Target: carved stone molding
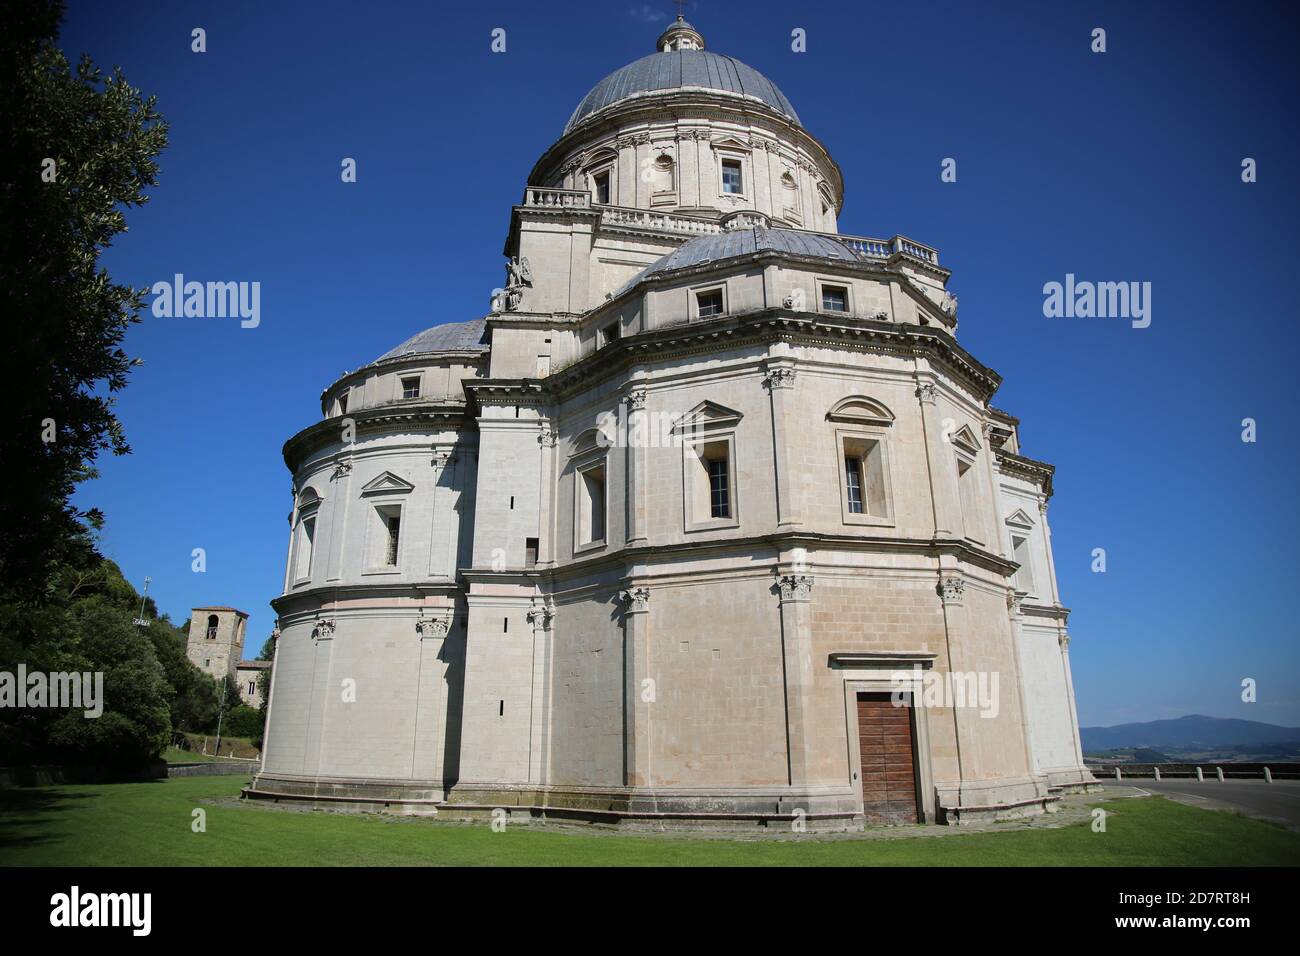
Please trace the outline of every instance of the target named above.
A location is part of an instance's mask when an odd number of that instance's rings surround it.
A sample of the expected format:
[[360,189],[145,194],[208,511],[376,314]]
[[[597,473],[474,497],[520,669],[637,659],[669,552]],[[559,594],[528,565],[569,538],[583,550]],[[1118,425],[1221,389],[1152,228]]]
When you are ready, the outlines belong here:
[[333,639],[332,638],[336,629],[336,621],[333,619],[318,619],[315,623],[312,632],[312,638],[317,641]]
[[336,480],[351,474],[352,470],[352,463],[349,459],[336,462],[334,470],[331,477]]
[[648,612],[648,604],[650,593],[646,587],[636,587],[621,591],[618,598],[625,606],[625,612],[629,614],[644,613]]
[[793,387],[797,369],[787,366],[775,366],[767,369],[763,384],[770,389],[780,388],[789,388]]
[[923,383],[918,385],[916,392],[918,398],[922,404],[936,404],[937,386],[933,383]]
[[558,437],[556,431],[548,425],[543,424],[539,432],[537,438],[538,443],[544,447],[554,447],[557,443]]
[[783,575],[778,577],[777,583],[780,591],[780,599],[782,603],[791,602],[808,602],[811,598],[811,590],[815,579],[810,575]]
[[429,617],[421,617],[416,621],[415,628],[420,639],[444,639],[450,631],[451,620],[447,616]]
[[938,589],[944,605],[961,605],[965,588],[964,578],[959,574],[948,574],[941,575]]
[[646,402],[647,394],[645,389],[638,388],[633,390],[626,396],[626,401],[630,412],[636,412],[644,409]]
[[1012,588],[1007,590],[1007,607],[1012,617],[1019,617],[1022,612],[1022,604],[1028,592],[1020,591]]
[[526,614],[527,620],[536,628],[540,628],[544,630],[550,630],[556,615],[556,611],[554,605],[547,603],[537,603],[532,606]]

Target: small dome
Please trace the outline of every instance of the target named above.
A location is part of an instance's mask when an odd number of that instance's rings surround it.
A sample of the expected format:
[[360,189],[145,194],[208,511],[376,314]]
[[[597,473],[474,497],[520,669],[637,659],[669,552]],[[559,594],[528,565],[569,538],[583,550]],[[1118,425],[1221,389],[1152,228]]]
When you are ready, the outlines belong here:
[[417,354],[439,352],[478,352],[487,348],[485,340],[486,322],[483,318],[464,322],[446,323],[424,330],[379,357],[376,362]]
[[792,229],[754,227],[698,237],[690,240],[649,266],[625,285],[616,295],[620,294],[639,282],[662,273],[697,265],[734,258],[770,250],[805,256],[851,261],[857,261],[862,258],[842,241],[831,237]]
[[652,54],[616,70],[598,83],[579,104],[563,131],[567,134],[589,116],[606,107],[634,97],[672,93],[689,89],[701,89],[754,98],[796,123],[800,122],[792,104],[774,83],[758,71],[734,58],[701,49],[682,48]]

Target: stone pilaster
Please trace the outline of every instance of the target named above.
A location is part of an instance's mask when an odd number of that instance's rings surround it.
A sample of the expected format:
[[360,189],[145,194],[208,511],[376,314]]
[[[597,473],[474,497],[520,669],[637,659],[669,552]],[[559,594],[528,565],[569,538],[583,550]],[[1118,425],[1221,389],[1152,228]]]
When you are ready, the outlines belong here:
[[532,672],[529,765],[529,782],[536,785],[546,784],[549,778],[547,755],[548,750],[551,682],[552,628],[556,614],[555,607],[548,602],[535,601],[526,616],[532,627]]
[[647,483],[646,474],[646,447],[649,437],[645,434],[646,424],[646,389],[638,387],[630,392],[626,400],[628,411],[626,450],[627,500],[626,516],[627,524],[627,544],[632,545],[644,544],[647,540],[646,531],[645,496]]
[[936,538],[961,537],[961,515],[952,456],[943,435],[942,424],[938,416],[936,400],[938,388],[933,381],[919,380],[916,392],[921,412],[921,421],[926,450]]
[[619,593],[619,599],[623,606],[625,689],[625,710],[624,769],[625,785],[631,787],[649,787],[653,785],[651,758],[652,735],[651,716],[658,691],[650,672],[649,637],[649,589],[639,586],[633,586]]
[[773,453],[775,472],[777,520],[778,527],[796,526],[802,523],[799,491],[794,483],[790,460],[790,419],[794,398],[794,387],[796,372],[793,364],[784,363],[768,365],[764,381],[770,395],[773,435]]
[[813,692],[812,627],[811,595],[814,578],[806,574],[784,574],[777,577],[779,597],[786,698],[786,723],[788,751],[788,782],[793,788],[811,784],[809,766],[815,743],[810,722]]

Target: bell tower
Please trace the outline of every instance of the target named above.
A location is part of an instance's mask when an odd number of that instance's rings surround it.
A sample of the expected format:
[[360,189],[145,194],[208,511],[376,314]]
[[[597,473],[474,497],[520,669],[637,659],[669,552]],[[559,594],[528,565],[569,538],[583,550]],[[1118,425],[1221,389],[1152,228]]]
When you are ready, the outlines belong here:
[[191,662],[202,671],[217,679],[228,676],[233,678],[241,658],[248,614],[231,607],[193,607],[187,642],[187,654]]

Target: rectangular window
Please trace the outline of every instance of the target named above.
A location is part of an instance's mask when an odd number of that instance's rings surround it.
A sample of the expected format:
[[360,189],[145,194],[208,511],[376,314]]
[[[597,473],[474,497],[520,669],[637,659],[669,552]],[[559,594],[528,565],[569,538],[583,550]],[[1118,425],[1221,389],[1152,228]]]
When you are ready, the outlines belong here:
[[977,541],[983,541],[979,534],[979,500],[974,462],[960,457],[957,460],[957,469],[960,501],[962,510],[963,533],[966,538]]
[[724,310],[723,295],[721,288],[708,291],[697,293],[697,314],[698,318],[704,318],[722,315]]
[[711,458],[707,460],[710,490],[710,506],[712,518],[730,518],[729,462],[726,458]]
[[734,439],[729,435],[686,443],[684,448],[685,483],[684,487],[686,530],[707,530],[736,525],[738,515],[734,468]]
[[525,543],[525,566],[530,568],[535,566],[538,559],[539,539],[535,538],[526,538]]
[[394,507],[381,510],[380,515],[383,526],[383,566],[390,567],[397,567],[400,553],[400,508]]
[[251,696],[255,696],[256,690],[256,681],[250,681],[248,685],[248,694]]
[[603,463],[578,471],[579,491],[578,539],[580,545],[593,544],[603,542],[605,538],[606,506],[605,468]]
[[597,203],[608,205],[610,201],[610,176],[609,172],[603,172],[594,177],[595,190]]
[[842,471],[842,502],[844,518],[847,522],[873,524],[890,521],[891,513],[884,444],[881,439],[869,435],[840,433],[840,459]]
[[348,409],[348,404],[349,392],[345,390],[345,391],[341,393],[338,399],[338,406],[340,415],[346,414]]
[[829,285],[822,285],[822,310],[830,312],[848,312],[848,293],[845,287]]
[[419,398],[420,394],[420,377],[408,377],[401,380],[402,390],[402,398],[407,399]]
[[1017,589],[1032,594],[1034,590],[1034,584],[1032,568],[1032,561],[1030,556],[1028,538],[1012,535],[1012,558],[1019,566],[1015,579]]
[[844,460],[848,508],[851,514],[864,514],[862,494],[862,458],[854,455],[847,455]]
[[607,345],[618,340],[621,336],[620,324],[616,322],[608,325],[603,328],[600,335],[601,341],[601,346]]
[[316,518],[312,516],[301,520],[300,525],[298,548],[296,578],[301,581],[310,577]]
[[727,194],[739,194],[743,193],[742,182],[742,169],[740,160],[722,160],[722,167],[723,192]]

